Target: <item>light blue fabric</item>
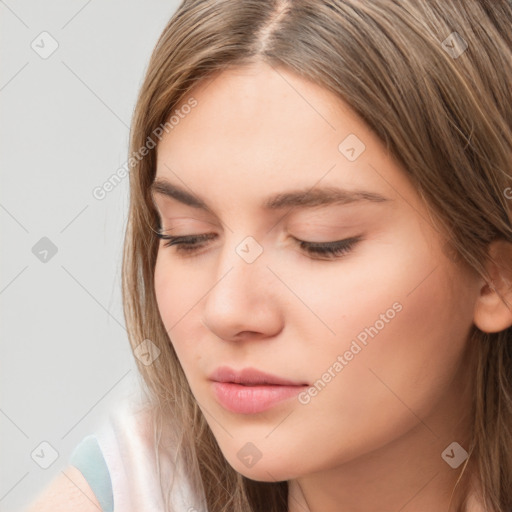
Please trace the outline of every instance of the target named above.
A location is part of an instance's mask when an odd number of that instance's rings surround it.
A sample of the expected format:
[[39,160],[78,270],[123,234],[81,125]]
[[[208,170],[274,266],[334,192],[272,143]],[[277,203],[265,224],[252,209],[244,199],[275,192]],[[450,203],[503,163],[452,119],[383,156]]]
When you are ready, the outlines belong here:
[[78,469],[86,479],[99,502],[103,512],[113,512],[114,508],[112,485],[109,471],[97,439],[94,435],[89,435],[82,440],[74,449],[69,460],[70,464]]

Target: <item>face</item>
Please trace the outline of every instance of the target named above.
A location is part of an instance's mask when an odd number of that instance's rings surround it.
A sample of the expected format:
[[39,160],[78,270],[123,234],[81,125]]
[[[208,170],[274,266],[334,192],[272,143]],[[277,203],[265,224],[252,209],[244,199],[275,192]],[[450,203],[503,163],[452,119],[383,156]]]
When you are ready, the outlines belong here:
[[[258,64],[221,73],[196,87],[182,105],[194,97],[194,108],[181,108],[179,122],[163,137],[157,149],[157,170],[153,198],[161,218],[162,234],[180,238],[160,241],[155,271],[155,289],[159,311],[193,393],[229,463],[242,474],[256,480],[287,480],[347,463],[390,444],[414,431],[420,417],[434,430],[444,428],[465,378],[460,369],[466,347],[479,282],[456,266],[443,249],[444,240],[432,226],[427,210],[400,165],[390,157],[381,143],[343,102],[326,90],[287,71]],[[239,371],[250,367],[285,380],[291,385],[265,385],[249,375],[247,385],[214,383],[210,378],[220,366]]]

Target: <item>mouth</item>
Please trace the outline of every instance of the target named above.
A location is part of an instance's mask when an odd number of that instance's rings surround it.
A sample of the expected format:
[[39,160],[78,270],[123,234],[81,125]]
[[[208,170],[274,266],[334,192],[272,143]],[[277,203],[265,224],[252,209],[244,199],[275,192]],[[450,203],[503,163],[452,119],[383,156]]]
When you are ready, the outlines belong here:
[[217,382],[231,383],[248,386],[257,386],[261,385],[274,386],[307,386],[309,383],[284,378],[274,375],[252,368],[247,368],[237,371],[225,366],[223,366],[216,369],[210,376],[210,380]]
[[229,411],[240,414],[255,414],[270,409],[279,403],[296,395],[309,386],[305,382],[288,379],[273,375],[251,368],[246,368],[240,371],[236,371],[228,367],[221,367],[216,369],[210,377],[213,392],[219,404]]

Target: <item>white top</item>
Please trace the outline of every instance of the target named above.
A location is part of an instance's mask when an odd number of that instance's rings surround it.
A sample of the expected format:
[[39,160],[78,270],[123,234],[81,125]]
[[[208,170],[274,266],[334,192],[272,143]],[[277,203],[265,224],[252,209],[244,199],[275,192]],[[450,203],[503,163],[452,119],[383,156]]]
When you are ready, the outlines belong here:
[[[204,503],[204,496],[193,496],[191,484],[176,469],[172,461],[160,461],[163,482],[170,482],[174,471],[175,481],[170,500],[172,507],[169,511],[165,510],[165,502],[157,471],[157,464],[153,438],[153,428],[150,415],[143,405],[134,401],[125,400],[114,409],[93,436],[87,436],[88,442],[82,441],[75,449],[71,457],[71,464],[75,466],[82,472],[101,503],[104,512],[108,512],[112,509],[103,504],[113,500],[113,511],[118,512],[207,512]],[[96,437],[97,441],[96,449],[91,445],[91,437]],[[111,481],[111,489],[108,483],[108,473]],[[109,473],[105,469],[105,462]],[[101,452],[97,449],[98,444]]]

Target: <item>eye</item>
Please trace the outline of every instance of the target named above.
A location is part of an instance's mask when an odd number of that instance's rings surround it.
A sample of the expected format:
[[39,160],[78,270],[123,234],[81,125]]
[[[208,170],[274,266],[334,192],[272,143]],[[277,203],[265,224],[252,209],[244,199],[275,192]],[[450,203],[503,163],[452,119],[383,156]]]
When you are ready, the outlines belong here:
[[[308,254],[316,258],[312,259],[336,259],[349,252],[363,237],[357,236],[338,241],[324,242],[310,242],[294,238],[298,246]],[[193,255],[198,251],[205,246],[207,241],[215,237],[215,234],[188,235],[178,236],[165,235],[159,231],[155,233],[158,238],[166,241],[164,247],[176,246],[176,252],[185,255]]]
[[206,241],[215,237],[216,235],[212,234],[192,235],[175,236],[165,235],[157,231],[156,236],[161,239],[166,241],[163,247],[168,247],[176,245],[176,252],[189,254],[193,253],[203,246],[204,246]]
[[315,256],[315,255],[330,259],[335,259],[349,252],[361,238],[360,236],[337,241],[325,242],[311,242],[295,239],[300,247],[305,250],[309,254]]

